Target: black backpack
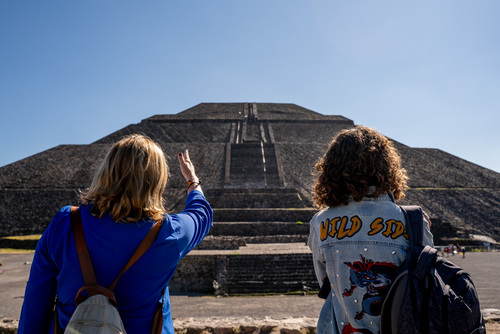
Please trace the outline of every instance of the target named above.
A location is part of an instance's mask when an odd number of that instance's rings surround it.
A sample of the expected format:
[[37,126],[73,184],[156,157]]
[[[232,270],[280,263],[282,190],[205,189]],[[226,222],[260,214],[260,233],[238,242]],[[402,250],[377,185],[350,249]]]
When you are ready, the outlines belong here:
[[423,214],[421,208],[416,206],[403,206],[411,247],[409,257],[402,263],[388,292],[382,307],[380,334],[391,333],[395,334],[424,333],[449,334],[472,333],[477,334],[486,332],[476,290],[469,274],[459,267],[446,259],[438,255],[435,248],[423,245]]

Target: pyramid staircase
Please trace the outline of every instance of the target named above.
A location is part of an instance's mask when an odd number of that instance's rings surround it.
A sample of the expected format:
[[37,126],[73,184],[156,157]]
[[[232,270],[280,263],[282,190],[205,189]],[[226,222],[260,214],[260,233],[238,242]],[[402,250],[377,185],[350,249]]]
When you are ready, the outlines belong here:
[[[259,122],[255,105],[249,104],[245,111],[245,121],[237,123],[229,141],[226,146],[224,187],[219,189],[206,189],[205,194],[214,211],[214,225],[206,239],[191,253],[193,257],[198,256],[212,257],[214,272],[205,272],[198,275],[214,276],[214,286],[216,294],[237,294],[302,291],[318,288],[312,262],[312,256],[306,245],[309,229],[309,221],[315,212],[310,202],[296,189],[284,187],[284,181],[272,136],[265,122]],[[181,279],[174,274],[172,285],[177,287],[179,291],[204,292],[214,292],[209,284],[200,284],[193,281],[189,288],[181,284]],[[192,285],[204,286],[207,291],[193,291]],[[184,269],[182,260],[178,272],[188,272],[193,275],[192,270]],[[183,277],[186,282],[194,277]],[[204,262],[199,257],[196,263]],[[258,248],[251,247],[258,244]]]

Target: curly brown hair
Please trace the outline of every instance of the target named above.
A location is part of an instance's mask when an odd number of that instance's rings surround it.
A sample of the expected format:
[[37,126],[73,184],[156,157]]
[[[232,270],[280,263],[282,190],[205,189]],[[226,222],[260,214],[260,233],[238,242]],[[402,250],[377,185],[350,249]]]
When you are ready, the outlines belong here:
[[[392,142],[375,130],[364,126],[356,126],[356,127],[340,131],[333,139],[326,153],[315,166],[317,175],[313,190],[313,199],[316,206],[320,208],[337,206],[343,204],[348,204],[350,196],[356,201],[360,201],[364,197],[374,198],[391,190],[396,200],[404,198],[408,177],[405,169],[401,167],[401,158]],[[370,187],[375,186],[374,192]]]

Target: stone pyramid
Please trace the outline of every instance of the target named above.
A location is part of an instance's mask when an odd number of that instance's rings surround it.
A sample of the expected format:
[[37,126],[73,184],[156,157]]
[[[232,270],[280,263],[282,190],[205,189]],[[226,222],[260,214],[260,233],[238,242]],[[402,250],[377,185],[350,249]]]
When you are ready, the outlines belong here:
[[[311,201],[311,188],[314,180],[313,166],[325,151],[332,138],[339,130],[352,127],[354,122],[342,116],[326,116],[293,104],[255,103],[203,103],[177,114],[153,116],[119,130],[89,145],[62,145],[0,168],[0,236],[42,233],[56,212],[65,205],[78,203],[78,191],[89,186],[92,176],[111,145],[125,135],[135,133],[146,134],[161,145],[167,156],[171,177],[164,195],[170,210],[181,211],[186,197],[185,185],[177,163],[176,153],[188,148],[207,197],[214,210],[214,226],[206,239],[181,262],[169,285],[172,292],[214,292],[218,294],[233,294],[255,292],[305,291],[318,288],[313,269],[311,255],[306,246],[309,221],[316,211]],[[412,148],[394,140],[410,178],[407,196],[402,204],[419,204],[431,215],[436,245],[452,241],[500,240],[500,174],[436,149]]]
[[[167,154],[172,176],[165,194],[169,208],[173,210],[182,210],[185,197],[184,184],[177,165],[176,153],[185,148],[189,149],[203,183],[208,198],[214,209],[216,226],[211,233],[224,235],[229,230],[235,230],[234,235],[247,238],[262,236],[244,222],[276,222],[273,228],[261,223],[266,233],[297,236],[298,230],[307,230],[306,223],[301,228],[297,222],[307,223],[316,210],[312,206],[310,190],[314,179],[312,175],[313,166],[337,131],[354,125],[353,121],[341,116],[323,115],[293,104],[257,103],[203,103],[177,114],[169,115],[156,115],[117,131],[89,145],[62,145],[0,168],[0,236],[41,233],[61,206],[77,203],[78,190],[88,187],[95,170],[111,144],[127,134],[136,133],[146,134],[159,143]],[[433,231],[438,242],[451,237],[467,238],[474,234],[500,239],[500,174],[436,149],[412,148],[395,141],[410,177],[410,189],[403,203],[415,203],[421,205],[431,216],[434,222]]]

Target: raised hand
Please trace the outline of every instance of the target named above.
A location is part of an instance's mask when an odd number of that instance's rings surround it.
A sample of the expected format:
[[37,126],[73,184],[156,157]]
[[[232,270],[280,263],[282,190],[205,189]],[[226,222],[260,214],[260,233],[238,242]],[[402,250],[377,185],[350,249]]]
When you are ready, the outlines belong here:
[[188,150],[186,149],[183,154],[181,151],[178,155],[179,164],[182,173],[188,183],[188,191],[196,189],[200,190],[200,180],[196,175],[194,166],[190,159]]

